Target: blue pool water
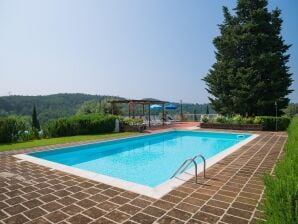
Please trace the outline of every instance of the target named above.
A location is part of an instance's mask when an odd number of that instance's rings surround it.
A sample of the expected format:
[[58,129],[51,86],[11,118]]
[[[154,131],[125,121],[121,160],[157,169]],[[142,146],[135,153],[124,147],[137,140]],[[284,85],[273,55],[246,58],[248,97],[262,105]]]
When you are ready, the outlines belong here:
[[183,161],[196,155],[201,154],[207,159],[251,136],[248,134],[241,134],[241,135],[229,133],[220,133],[189,131],[172,131],[168,132],[131,138],[99,143],[70,147],[48,151],[33,153],[29,155],[50,161],[109,176],[144,185],[151,187],[155,187],[168,180],[180,165]]

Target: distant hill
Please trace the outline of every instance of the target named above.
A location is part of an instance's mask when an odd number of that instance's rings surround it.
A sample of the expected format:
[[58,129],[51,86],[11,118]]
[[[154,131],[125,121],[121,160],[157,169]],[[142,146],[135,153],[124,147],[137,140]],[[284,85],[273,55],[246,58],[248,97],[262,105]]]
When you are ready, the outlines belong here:
[[[88,101],[92,101],[97,100],[99,101],[111,96],[102,96],[76,93],[74,94],[57,94],[42,96],[21,96],[17,95],[7,96],[0,97],[0,117],[11,115],[31,116],[32,112],[33,105],[36,105],[39,121],[43,123],[49,120],[72,115],[76,114],[82,104]],[[195,109],[197,113],[206,113],[207,104],[183,104],[183,113],[193,113]],[[181,108],[178,108],[172,112],[179,113]],[[214,112],[209,106],[209,112],[214,114]],[[124,109],[127,106],[123,105]],[[114,97],[117,98],[121,97]]]
[[0,97],[0,116],[13,115],[31,115],[32,111],[33,105],[36,105],[38,116],[41,122],[44,122],[50,119],[67,116],[75,114],[79,107],[86,101],[96,99],[99,97],[95,95],[79,94],[53,94],[55,95],[39,96],[8,96]]

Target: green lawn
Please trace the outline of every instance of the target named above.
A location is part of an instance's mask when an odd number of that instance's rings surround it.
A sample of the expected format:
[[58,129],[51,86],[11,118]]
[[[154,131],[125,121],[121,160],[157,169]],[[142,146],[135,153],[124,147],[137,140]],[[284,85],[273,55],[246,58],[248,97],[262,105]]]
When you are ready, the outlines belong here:
[[130,132],[124,132],[120,133],[111,133],[107,134],[89,135],[81,135],[77,136],[63,137],[46,139],[34,140],[26,142],[16,143],[4,144],[0,144],[0,152],[4,151],[29,148],[41,146],[45,146],[59,144],[76,142],[90,140],[101,140],[115,138],[120,137],[124,137],[136,135],[138,133]]

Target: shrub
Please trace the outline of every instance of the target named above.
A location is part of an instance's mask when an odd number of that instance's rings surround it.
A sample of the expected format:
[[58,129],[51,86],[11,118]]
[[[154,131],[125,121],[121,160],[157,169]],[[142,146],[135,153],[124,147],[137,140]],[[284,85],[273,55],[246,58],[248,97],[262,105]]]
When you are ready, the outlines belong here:
[[253,124],[261,124],[261,118],[258,116],[256,116],[253,121]]
[[124,118],[120,119],[121,122],[126,125],[139,125],[143,124],[143,119],[139,118]]
[[231,121],[229,123],[235,124],[239,124],[243,123],[243,119],[241,115],[236,115],[232,117],[228,120]]
[[264,207],[265,212],[268,223],[298,223],[298,156],[298,117],[295,117],[292,121],[289,127],[288,132],[288,140],[285,147],[284,158],[279,162],[277,164],[275,171],[275,176],[269,176],[269,175],[265,177],[265,193],[266,199]]
[[202,122],[205,123],[207,123],[209,120],[207,116],[203,116],[202,118]]
[[[214,122],[218,123],[235,124],[261,124],[263,130],[268,131],[275,131],[276,129],[276,118],[272,116],[257,116],[253,118],[251,117],[245,118],[247,117],[241,117],[240,115],[236,115],[232,117],[225,117],[221,116],[214,118]],[[290,118],[286,117],[278,117],[277,120],[277,129],[281,131],[282,131],[286,130],[290,122]]]
[[50,137],[57,137],[77,135],[94,134],[105,133],[109,133],[113,132],[115,126],[115,122],[116,116],[93,114],[88,115],[80,115],[74,116],[67,118],[63,118],[51,121],[47,123],[45,130],[45,134]]
[[25,125],[24,121],[21,120],[16,117],[9,117],[5,118],[1,118],[0,121],[0,143],[7,143],[16,142],[21,134],[25,131]]
[[215,122],[220,123],[227,123],[227,118],[222,116],[217,117],[215,118]]
[[245,124],[254,124],[254,120],[256,120],[252,117],[245,117],[242,119],[242,123]]
[[287,129],[290,123],[290,118],[286,117],[277,117],[277,120],[276,120],[276,117],[270,116],[258,116],[260,117],[255,117],[260,120],[260,124],[262,125],[262,129],[266,131],[275,131],[276,129],[276,121],[277,121],[277,130],[283,131]]

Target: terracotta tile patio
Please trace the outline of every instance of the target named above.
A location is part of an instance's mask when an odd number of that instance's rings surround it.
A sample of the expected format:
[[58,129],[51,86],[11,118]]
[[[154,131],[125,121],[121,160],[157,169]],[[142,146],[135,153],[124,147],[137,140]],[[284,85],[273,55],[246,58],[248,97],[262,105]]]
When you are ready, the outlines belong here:
[[[15,152],[0,153],[0,223],[83,223],[172,223],[233,223],[237,224],[248,223],[255,223],[263,220],[263,215],[258,206],[263,201],[263,186],[262,175],[272,172],[276,162],[282,154],[282,150],[287,138],[286,133],[258,132],[260,136],[214,165],[207,170],[207,179],[200,178],[201,184],[194,184],[191,180],[172,191],[161,199],[157,200],[93,181],[50,169],[27,162],[20,162],[12,156]],[[27,152],[35,150],[22,150],[17,153]]]

